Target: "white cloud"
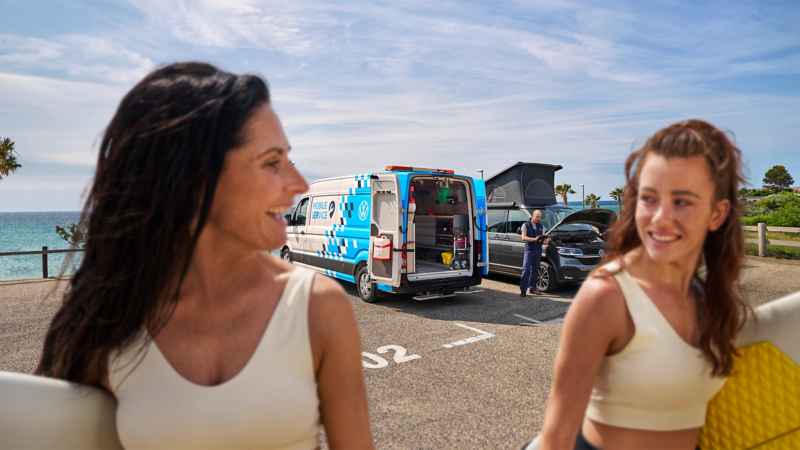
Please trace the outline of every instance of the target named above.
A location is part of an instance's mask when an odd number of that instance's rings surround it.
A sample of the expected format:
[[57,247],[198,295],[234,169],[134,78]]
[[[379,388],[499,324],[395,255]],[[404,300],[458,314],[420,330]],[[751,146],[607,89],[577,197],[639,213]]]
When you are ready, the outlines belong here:
[[71,76],[83,80],[100,80],[115,83],[131,83],[141,78],[154,67],[154,63],[149,59],[119,43],[104,38],[82,35],[66,35],[50,40],[6,34],[0,34],[0,61],[7,70],[21,70],[40,69],[56,71],[62,71]]

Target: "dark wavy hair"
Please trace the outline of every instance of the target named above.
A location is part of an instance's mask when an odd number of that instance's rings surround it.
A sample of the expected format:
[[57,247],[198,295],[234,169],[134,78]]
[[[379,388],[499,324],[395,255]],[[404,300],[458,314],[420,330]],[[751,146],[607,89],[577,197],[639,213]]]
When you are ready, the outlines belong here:
[[[744,240],[738,194],[738,187],[745,181],[740,151],[726,134],[707,122],[699,120],[688,120],[671,125],[658,131],[638,150],[633,152],[628,158],[625,165],[626,184],[624,192],[624,209],[620,219],[614,225],[611,231],[610,250],[603,264],[613,261],[642,245],[635,222],[640,174],[649,155],[657,155],[668,159],[701,156],[707,161],[715,188],[714,201],[728,199],[732,207],[724,223],[716,230],[706,235],[700,262],[705,262],[705,270],[700,263],[694,278],[697,285],[702,287],[702,292],[698,292],[697,320],[701,331],[700,347],[705,357],[711,364],[713,376],[726,376],[730,374],[736,353],[733,341],[751,309],[747,301],[740,279],[744,255]],[[605,270],[597,273],[603,275]]]
[[204,63],[188,62],[167,65],[150,73],[125,95],[103,136],[94,181],[86,201],[80,223],[91,223],[91,232],[85,247],[86,251],[47,333],[38,372],[46,376],[97,385],[110,352],[131,342],[145,326],[155,335],[166,324],[175,309],[178,293],[200,234],[206,224],[227,151],[246,142],[244,127],[256,108],[270,102],[266,80],[256,75],[236,75]]

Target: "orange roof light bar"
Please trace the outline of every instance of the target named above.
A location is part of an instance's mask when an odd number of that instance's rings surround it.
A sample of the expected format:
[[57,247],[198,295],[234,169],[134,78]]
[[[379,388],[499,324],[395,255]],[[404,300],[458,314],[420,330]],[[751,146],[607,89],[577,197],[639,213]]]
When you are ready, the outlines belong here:
[[434,169],[424,168],[404,166],[386,166],[386,171],[405,171],[426,172],[447,174],[454,174],[454,170]]

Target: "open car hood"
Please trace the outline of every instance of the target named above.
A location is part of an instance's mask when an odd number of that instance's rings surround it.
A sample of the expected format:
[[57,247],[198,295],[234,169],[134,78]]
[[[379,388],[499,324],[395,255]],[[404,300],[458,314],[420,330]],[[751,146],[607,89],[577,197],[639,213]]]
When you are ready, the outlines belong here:
[[578,210],[567,216],[552,228],[548,233],[555,231],[562,225],[568,224],[585,223],[597,227],[601,234],[605,232],[617,219],[617,215],[614,211],[603,209],[590,209],[586,210]]

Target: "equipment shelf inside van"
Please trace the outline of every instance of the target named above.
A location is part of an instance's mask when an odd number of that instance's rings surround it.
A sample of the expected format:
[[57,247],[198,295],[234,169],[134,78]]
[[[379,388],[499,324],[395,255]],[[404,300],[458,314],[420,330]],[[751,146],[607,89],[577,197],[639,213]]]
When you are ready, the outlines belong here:
[[450,276],[471,275],[474,267],[470,250],[472,246],[474,228],[470,212],[473,200],[468,180],[462,180],[452,177],[437,177],[413,176],[410,185],[410,197],[416,205],[416,214],[408,219],[408,223],[414,234],[415,254],[413,267],[408,267],[408,277],[409,281]]

